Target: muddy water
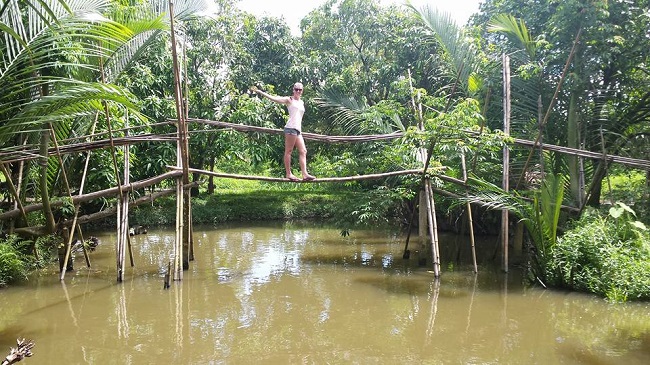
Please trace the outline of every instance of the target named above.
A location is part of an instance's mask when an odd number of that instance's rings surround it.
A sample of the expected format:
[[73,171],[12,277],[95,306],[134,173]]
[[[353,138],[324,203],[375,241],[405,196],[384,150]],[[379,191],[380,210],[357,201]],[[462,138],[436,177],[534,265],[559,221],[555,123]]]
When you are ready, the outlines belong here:
[[[515,269],[506,275],[489,265],[494,239],[478,243],[485,253],[477,277],[463,265],[444,263],[440,282],[425,268],[418,267],[415,260],[402,260],[404,236],[384,231],[353,231],[350,237],[341,237],[337,230],[308,224],[277,223],[262,225],[229,226],[214,228],[195,227],[196,258],[181,282],[174,282],[169,290],[163,290],[163,277],[174,236],[172,231],[156,230],[133,238],[134,268],[128,268],[125,283],[116,283],[113,233],[101,234],[102,245],[91,255],[92,269],[85,268],[82,256],[75,259],[76,270],[61,284],[54,271],[42,273],[21,286],[0,290],[0,355],[7,353],[17,337],[26,337],[35,341],[34,356],[22,362],[28,364],[459,364],[650,364],[650,304],[612,305],[591,296],[526,288]],[[455,243],[454,237],[442,237],[442,247]]]

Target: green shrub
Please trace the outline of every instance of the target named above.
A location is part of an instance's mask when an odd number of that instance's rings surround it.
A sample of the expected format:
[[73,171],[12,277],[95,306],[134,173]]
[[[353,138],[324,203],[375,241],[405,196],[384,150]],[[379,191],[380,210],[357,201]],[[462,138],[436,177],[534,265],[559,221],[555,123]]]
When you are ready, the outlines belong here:
[[24,278],[26,277],[26,263],[21,259],[21,255],[15,246],[18,241],[15,236],[9,236],[9,238],[0,241],[0,287],[6,286],[8,284]]
[[612,301],[621,301],[650,299],[650,235],[647,228],[641,223],[635,220],[634,212],[624,204],[618,202],[607,216],[594,210],[586,212],[581,219],[574,223],[572,228],[559,238],[551,253],[551,259],[546,264],[546,277],[552,285],[598,294]]
[[627,170],[616,173],[609,177],[603,183],[603,189],[602,198],[606,201],[614,202],[619,201],[633,207],[640,220],[645,220],[646,222],[650,220],[650,205],[648,201],[650,194],[649,188],[646,184],[646,172],[631,170]]

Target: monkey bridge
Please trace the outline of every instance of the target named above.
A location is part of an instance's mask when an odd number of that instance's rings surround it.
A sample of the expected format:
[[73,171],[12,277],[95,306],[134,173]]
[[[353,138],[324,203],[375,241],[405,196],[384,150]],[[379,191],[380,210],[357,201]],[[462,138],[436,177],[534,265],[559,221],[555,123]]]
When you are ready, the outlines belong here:
[[[128,225],[129,207],[150,202],[159,197],[176,194],[176,236],[172,255],[169,262],[169,273],[173,280],[182,280],[183,272],[193,258],[191,207],[190,188],[197,186],[197,182],[190,181],[190,172],[225,178],[271,181],[280,183],[291,181],[283,178],[229,174],[189,168],[188,123],[200,123],[218,128],[257,133],[282,134],[283,130],[199,119],[192,119],[188,117],[187,102],[184,98],[175,37],[173,7],[169,9],[170,18],[176,118],[166,123],[176,125],[176,132],[162,135],[145,133],[134,134],[139,127],[127,127],[117,130],[111,130],[111,116],[106,112],[107,131],[89,135],[58,141],[52,127],[42,132],[52,134],[53,144],[47,150],[25,143],[0,151],[0,168],[6,179],[2,193],[13,197],[13,208],[0,213],[0,221],[10,221],[9,232],[37,236],[57,228],[65,239],[65,262],[70,256],[71,244],[76,233],[83,240],[80,224],[113,215],[117,215],[116,265],[118,283],[123,280],[126,253],[131,251]],[[13,163],[20,165],[33,159],[46,164],[49,157],[56,157],[63,167],[62,156],[66,154],[82,154],[86,154],[86,163],[78,191],[72,192],[63,168],[62,170],[66,191],[66,198],[74,208],[74,218],[61,220],[56,227],[49,223],[44,226],[30,227],[13,227],[19,217],[26,223],[28,213],[40,210],[47,211],[64,204],[62,199],[24,205],[29,201],[19,195],[22,178],[22,172],[15,182],[7,166]],[[344,177],[321,177],[308,183],[332,183],[383,178],[401,175],[417,175],[421,177],[419,200],[420,237],[426,237],[426,245],[430,251],[433,268],[436,277],[440,276],[440,265],[434,193],[462,199],[462,196],[432,187],[431,179],[435,178],[467,188],[467,171],[464,153],[461,157],[462,180],[442,174],[443,168],[429,168],[433,147],[432,143],[427,150],[421,148],[417,150],[418,159],[422,164],[422,168]],[[177,161],[166,173],[136,182],[129,182],[129,145],[152,141],[176,143]],[[539,137],[534,141],[511,139],[503,144],[503,188],[508,191],[509,172],[508,151],[514,145],[533,150],[548,151],[602,161],[605,168],[612,162],[650,172],[650,161],[636,159],[558,146],[540,143]],[[116,187],[84,194],[84,185],[91,151],[110,148],[117,181]],[[380,135],[344,136],[327,136],[303,132],[303,139],[325,143],[348,143],[388,141],[404,137],[401,132]],[[79,204],[103,197],[117,197],[117,205],[92,214],[79,216]],[[131,201],[130,193],[170,179],[175,181],[176,188],[153,192]],[[507,211],[503,211],[502,232],[503,269],[507,270]],[[469,218],[470,234],[475,272],[476,262],[472,222],[471,206],[468,201],[465,208]],[[118,175],[116,148],[124,148],[123,179]],[[504,135],[509,136],[509,116],[504,116]],[[407,257],[411,226],[403,255]],[[504,91],[504,100],[509,106],[509,90]],[[477,134],[481,132],[464,131],[465,135]],[[88,266],[91,262],[83,249]],[[422,118],[420,114],[418,119],[422,130]],[[65,270],[61,270],[61,281],[65,275]],[[527,170],[524,166],[520,179]],[[415,216],[415,208],[411,220],[411,225]],[[508,113],[509,107],[503,113]]]

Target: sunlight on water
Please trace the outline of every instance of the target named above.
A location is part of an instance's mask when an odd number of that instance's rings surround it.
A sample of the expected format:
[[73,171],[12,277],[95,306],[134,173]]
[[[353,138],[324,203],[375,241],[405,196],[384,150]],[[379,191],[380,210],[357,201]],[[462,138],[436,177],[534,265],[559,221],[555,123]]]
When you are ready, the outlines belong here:
[[493,261],[494,237],[478,242],[480,265],[478,276],[471,273],[467,246],[461,252],[464,262],[449,264],[450,257],[455,257],[457,237],[442,235],[443,253],[442,278],[435,281],[429,267],[418,267],[416,253],[408,260],[401,259],[405,236],[385,231],[353,231],[351,237],[341,237],[337,230],[314,224],[276,223],[209,228],[195,227],[195,259],[181,282],[174,282],[168,291],[162,287],[174,237],[172,231],[151,229],[148,234],[132,237],[135,266],[127,268],[125,283],[116,284],[113,232],[99,235],[103,243],[91,254],[92,268],[85,268],[83,257],[75,258],[75,271],[67,274],[65,282],[59,282],[54,266],[23,285],[0,290],[0,348],[8,352],[19,336],[35,341],[34,356],[24,364],[139,364],[162,363],[199,364],[543,364],[650,364],[650,305],[643,303],[612,305],[592,296],[524,287],[516,270],[504,275]]

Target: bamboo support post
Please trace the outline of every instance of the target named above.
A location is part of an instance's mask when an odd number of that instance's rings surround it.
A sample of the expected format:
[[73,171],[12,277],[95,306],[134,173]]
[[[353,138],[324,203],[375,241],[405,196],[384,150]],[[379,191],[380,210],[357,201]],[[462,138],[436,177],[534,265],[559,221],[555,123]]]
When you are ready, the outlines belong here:
[[186,197],[184,189],[184,184],[189,181],[187,143],[187,132],[181,85],[181,78],[179,65],[175,32],[174,11],[173,1],[169,0],[169,7],[170,27],[172,56],[174,76],[174,90],[177,119],[177,166],[182,169],[182,176],[177,179],[177,196],[176,231],[174,255],[174,280],[181,281],[183,275],[182,271],[186,265],[190,265],[184,253],[190,250],[184,248],[188,247],[189,243],[186,239],[184,223],[189,220],[189,210],[185,206],[185,201]]
[[441,260],[440,256],[439,239],[439,234],[438,230],[436,212],[434,194],[431,182],[429,180],[428,188],[429,194],[431,201],[431,207],[433,226],[433,231],[435,235],[433,242],[434,247],[435,251],[435,260],[434,265],[437,265],[439,274],[440,275]]
[[128,193],[124,193],[120,195],[118,204],[117,225],[116,255],[117,277],[117,282],[123,282],[124,278],[125,254],[126,242],[128,238]]
[[410,216],[409,224],[407,230],[407,237],[405,241],[405,245],[403,253],[403,259],[409,259],[410,257],[410,250],[408,249],[409,245],[410,237],[411,232],[413,223],[415,217],[417,202],[419,195],[415,197],[414,197],[412,205],[411,218]]
[[[504,135],[509,137],[510,131],[510,109],[511,105],[510,100],[510,63],[509,56],[503,54],[503,60],[504,102]],[[507,209],[502,210],[501,228],[502,250],[502,269],[506,272],[508,272],[508,230],[509,222]],[[502,187],[504,191],[509,192],[509,150],[508,146],[504,146],[503,151],[503,164]]]
[[[577,33],[568,57],[565,64],[553,97],[551,99],[544,118],[540,124],[538,135],[533,143],[533,147],[530,152],[525,163],[518,181],[514,188],[519,187],[523,180],[524,176],[536,147],[541,140],[543,130],[549,118],[559,94],[572,61],[583,30],[581,26]],[[509,56],[504,54],[504,58]],[[504,98],[504,104],[506,99]]]
[[[466,208],[468,220],[469,228],[470,240],[474,271],[476,274],[478,271],[477,264],[477,260],[475,246],[475,240],[473,223],[473,219],[471,203],[468,200],[466,203]],[[465,158],[465,154],[463,152],[461,155],[461,159],[463,175],[463,179],[466,183],[468,178]],[[465,197],[469,196],[468,195],[467,188],[465,192]]]
[[182,217],[183,213],[183,193],[182,177],[177,178],[176,197],[176,222],[175,237],[173,255],[173,281],[181,281],[183,277],[183,267],[182,263],[183,249],[183,221]]
[[[129,212],[129,204],[130,206],[129,198],[129,194],[127,193],[124,200],[124,218],[125,226],[124,230],[126,231],[125,239],[125,243],[127,247],[129,256],[130,264],[131,268],[135,266],[131,243],[130,235]],[[130,181],[130,145],[126,145],[124,148],[124,183],[129,185]],[[128,129],[129,125],[128,120],[128,112],[125,119],[127,129],[125,133],[128,138]]]
[[[70,259],[73,239],[74,239],[74,232],[76,229],[79,233],[82,244],[81,246],[87,265],[90,266],[89,258],[84,244],[83,243],[83,237],[81,228],[77,223],[77,219],[79,211],[79,204],[73,204],[74,208],[74,216],[71,228],[67,237],[64,236],[65,241],[65,253],[62,267],[66,265]],[[56,156],[57,156],[68,198],[72,201],[72,195],[65,167],[61,155],[57,138],[55,133],[51,124],[49,126],[52,141],[54,142],[55,149],[57,153]],[[60,275],[60,280],[64,280],[66,270],[61,270]]]
[[[186,240],[188,244],[188,261],[194,261],[194,245],[193,234],[192,215],[191,192],[188,188],[186,191],[187,207],[187,211],[185,217],[185,221],[187,237]],[[184,96],[184,107],[185,131],[187,138],[185,139],[186,143],[186,148],[189,158],[189,130],[187,120],[189,117],[189,84],[186,77],[184,80],[185,91]],[[188,75],[187,48],[187,44],[184,44],[183,53],[184,60],[183,64],[185,69],[185,74]],[[184,184],[189,184],[189,171]],[[189,167],[189,160],[186,166]]]
[[435,213],[435,205],[433,197],[433,193],[431,187],[430,178],[425,178],[425,187],[424,189],[426,198],[428,226],[430,238],[430,244],[432,255],[432,259],[434,275],[437,279],[440,275],[440,259],[438,242],[437,225]]

